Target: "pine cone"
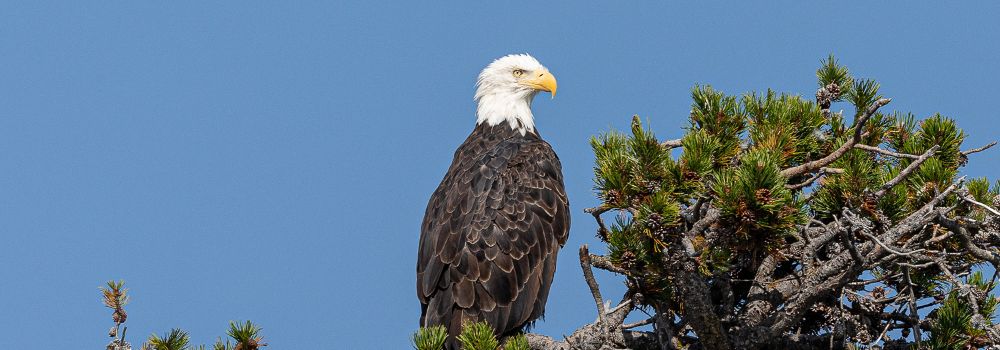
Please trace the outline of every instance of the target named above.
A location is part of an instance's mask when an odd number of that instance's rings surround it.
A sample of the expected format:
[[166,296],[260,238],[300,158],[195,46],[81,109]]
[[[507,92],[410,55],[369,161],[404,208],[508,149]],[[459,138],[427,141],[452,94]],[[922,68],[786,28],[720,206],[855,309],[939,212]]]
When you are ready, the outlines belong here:
[[821,88],[816,91],[815,97],[818,105],[823,109],[829,109],[832,102],[832,98],[828,91],[824,88]]
[[620,259],[622,267],[627,270],[631,270],[635,268],[637,260],[635,254],[630,251],[624,251]]
[[841,95],[841,91],[840,86],[836,83],[830,83],[823,88],[831,95],[833,100],[834,100],[838,99]]
[[815,96],[818,105],[823,109],[829,109],[831,103],[839,98],[841,94],[841,90],[838,84],[834,83],[830,83],[825,86],[818,89]]
[[651,213],[647,218],[646,226],[653,232],[659,232],[663,227],[662,223],[663,217],[658,213]]
[[763,189],[758,189],[755,193],[755,198],[758,203],[765,204],[769,203],[772,199],[770,190],[765,188],[761,188]]
[[109,350],[131,350],[131,344],[123,340],[113,340],[112,342],[107,345],[106,349]]
[[652,181],[647,181],[645,185],[645,189],[647,193],[652,194],[657,193],[660,189],[660,185],[658,182]]
[[127,316],[126,312],[122,309],[119,308],[114,312],[113,317],[113,321],[120,324],[126,322]]

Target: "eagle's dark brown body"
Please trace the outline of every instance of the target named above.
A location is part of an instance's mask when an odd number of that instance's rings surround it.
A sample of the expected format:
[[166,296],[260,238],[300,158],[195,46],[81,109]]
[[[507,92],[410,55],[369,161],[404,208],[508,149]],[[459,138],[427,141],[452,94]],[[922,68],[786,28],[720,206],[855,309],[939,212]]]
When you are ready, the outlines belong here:
[[559,159],[548,144],[535,133],[527,132],[524,136],[503,122],[493,127],[481,122],[457,150],[449,170],[429,201],[422,226],[417,265],[417,295],[422,305],[421,326],[443,325],[449,329],[451,347],[464,322],[487,320],[501,336],[519,332],[542,316],[555,269],[558,250],[567,241],[570,219]]

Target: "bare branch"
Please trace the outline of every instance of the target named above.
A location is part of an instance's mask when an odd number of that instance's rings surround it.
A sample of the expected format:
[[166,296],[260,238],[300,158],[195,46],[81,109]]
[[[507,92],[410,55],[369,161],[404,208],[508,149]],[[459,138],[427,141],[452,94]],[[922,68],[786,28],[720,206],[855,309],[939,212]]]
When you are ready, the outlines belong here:
[[920,318],[916,304],[917,300],[916,295],[914,290],[915,284],[912,283],[909,268],[904,268],[904,273],[907,285],[908,293],[908,303],[910,310],[910,316],[909,314],[913,329],[914,338],[918,348],[920,348],[921,336],[919,324],[920,322]]
[[916,254],[925,251],[925,249],[918,249],[911,251],[906,252],[894,249],[881,241],[875,236],[865,232],[861,232],[862,234],[870,239],[878,245],[884,249],[895,255],[908,257],[912,255],[912,254]]
[[956,276],[950,270],[940,259],[934,260],[934,261],[950,282],[951,282],[961,291],[960,295],[963,295],[970,304],[972,312],[978,313],[979,307],[979,303],[977,300],[972,287],[962,281]]
[[[770,291],[756,291],[752,288],[750,294],[751,299],[757,292],[763,295],[762,299],[749,302],[741,314],[741,321],[756,325],[765,326],[765,331],[761,333],[748,332],[740,335],[747,337],[749,343],[757,343],[778,337],[790,327],[800,320],[801,315],[819,299],[829,296],[831,291],[838,289],[852,280],[862,270],[860,266],[851,263],[855,261],[849,252],[843,252],[825,261],[823,265],[810,271],[800,279],[774,285]],[[951,208],[936,208],[937,204],[964,182],[963,176],[919,209],[915,211],[882,234],[882,240],[893,241],[907,233],[916,232],[942,213],[949,212]],[[777,307],[778,303],[789,299],[794,294],[798,295],[770,318],[768,314]],[[866,254],[870,254],[871,249],[863,247],[859,249]],[[766,266],[768,257],[761,266]],[[811,244],[817,244],[815,238]]]
[[592,266],[602,270],[624,275],[627,274],[625,270],[621,268],[616,266],[612,263],[608,257],[600,255],[592,254],[590,255]]
[[791,190],[795,190],[810,186],[812,184],[817,180],[823,176],[829,174],[840,174],[844,173],[844,170],[840,168],[822,167],[817,173],[812,176],[801,183],[797,184],[786,184],[785,187]]
[[851,238],[847,231],[841,231],[842,236],[849,251],[852,257],[856,262],[859,266],[863,266],[867,263],[865,259],[859,252],[857,247]]
[[662,146],[666,147],[667,149],[671,149],[675,148],[682,147],[682,139],[676,139],[674,140],[667,140],[662,142],[661,145]]
[[981,152],[986,150],[996,145],[998,141],[994,141],[982,147],[981,147],[965,151],[962,151],[961,154],[966,156],[975,153]]
[[598,313],[598,318],[601,324],[605,324],[605,317],[606,311],[599,287],[593,274],[591,261],[588,246],[585,244],[581,246],[579,253],[580,255],[580,263],[586,281],[596,304]]
[[601,215],[612,208],[602,205],[601,206],[584,209],[584,212],[592,214],[598,224],[598,234],[604,241],[608,240],[609,231],[608,231]]
[[[661,349],[654,334],[650,332],[634,331],[622,331],[610,334],[596,329],[594,325],[587,325],[579,329],[569,336],[565,337],[563,341],[559,341],[547,336],[529,333],[525,334],[531,350],[602,350],[614,348],[624,348],[640,350],[657,350]],[[619,343],[616,347],[606,347],[609,338]]]
[[1000,216],[1000,212],[985,204],[977,201],[970,196],[963,194],[959,194],[960,198],[965,201],[978,206],[997,216]]
[[797,184],[785,184],[785,188],[792,190],[797,190],[809,186],[822,176],[824,175],[824,171],[821,170],[809,178],[802,182]]
[[902,158],[917,159],[920,157],[917,155],[908,154],[895,152],[876,147],[863,144],[857,144],[853,146],[855,148],[870,151],[893,157]]
[[864,126],[872,115],[876,113],[879,108],[889,103],[890,99],[883,98],[876,101],[855,121],[853,137],[832,153],[823,158],[794,167],[782,170],[781,174],[787,178],[789,178],[813,171],[832,163],[844,155],[860,141],[863,132]]
[[691,227],[688,231],[687,236],[692,236],[704,230],[717,221],[721,218],[721,213],[718,209],[710,208],[702,218]]
[[[684,301],[684,320],[687,321],[705,349],[729,349],[730,345],[727,334],[715,312],[711,297],[711,291],[698,269],[698,264],[694,258],[684,253],[676,246],[663,249],[666,270],[673,282],[672,290],[679,299]],[[718,209],[710,209],[709,213],[697,223],[695,227],[703,227],[718,219]],[[715,218],[713,219],[713,210]]]
[[[893,324],[893,320],[887,320],[885,326],[879,335],[876,339],[869,343],[869,348],[873,347],[874,346],[879,343],[886,334],[890,328]],[[896,309],[892,312],[894,313],[898,312],[900,307],[903,305],[900,305],[896,307]]]
[[980,247],[975,244],[965,228],[957,221],[950,219],[943,215],[939,215],[938,222],[943,226],[958,236],[964,248],[971,254],[977,258],[993,263],[995,267],[1000,265],[1000,258],[995,253]]
[[932,156],[940,147],[939,145],[934,145],[905,168],[894,178],[882,186],[882,188],[873,195],[877,199],[882,198],[885,194],[895,186],[913,173],[921,164]]
[[624,329],[629,329],[651,324],[655,322],[655,317],[651,317],[644,320],[632,323],[626,324],[625,324],[621,327]]

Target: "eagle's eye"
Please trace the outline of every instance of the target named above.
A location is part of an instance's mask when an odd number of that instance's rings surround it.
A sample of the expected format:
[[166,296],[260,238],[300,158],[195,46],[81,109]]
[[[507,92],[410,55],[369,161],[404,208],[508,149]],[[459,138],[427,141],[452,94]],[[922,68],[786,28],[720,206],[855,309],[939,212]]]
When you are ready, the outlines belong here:
[[520,77],[524,75],[525,74],[525,70],[521,69],[516,69],[514,70],[513,71],[513,75],[516,77]]

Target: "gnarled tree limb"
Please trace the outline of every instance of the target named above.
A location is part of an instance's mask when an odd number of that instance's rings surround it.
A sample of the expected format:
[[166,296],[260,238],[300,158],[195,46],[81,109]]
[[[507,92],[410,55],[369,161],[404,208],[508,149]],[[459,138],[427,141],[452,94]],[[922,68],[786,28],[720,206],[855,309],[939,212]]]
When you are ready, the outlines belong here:
[[876,113],[879,108],[889,103],[891,99],[884,98],[876,101],[857,119],[854,126],[854,133],[852,137],[839,148],[830,154],[823,158],[780,171],[782,175],[789,178],[817,170],[834,162],[845,154],[859,142],[862,136],[864,126],[872,115]]

